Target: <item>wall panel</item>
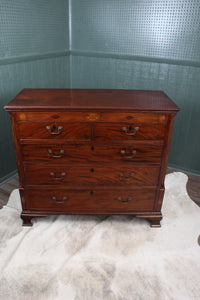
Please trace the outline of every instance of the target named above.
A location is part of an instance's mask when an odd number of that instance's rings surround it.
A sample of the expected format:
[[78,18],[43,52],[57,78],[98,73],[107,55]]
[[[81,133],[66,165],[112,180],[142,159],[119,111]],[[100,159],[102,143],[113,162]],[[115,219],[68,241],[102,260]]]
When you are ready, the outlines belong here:
[[1,0],[0,7],[0,104],[0,135],[1,139],[0,146],[0,182],[13,173],[16,168],[15,158],[9,118],[8,113],[3,110],[3,106],[7,103],[23,88],[62,88],[69,87],[70,82],[69,59],[67,52],[69,49],[69,20],[68,1],[64,0],[33,0]]
[[18,92],[24,88],[65,88],[69,87],[69,56],[63,56],[63,57],[48,59],[39,60],[28,62],[23,62],[16,64],[11,64],[0,66],[0,100],[1,104],[0,115],[0,134],[1,138],[0,149],[0,183],[4,178],[5,176],[17,168],[16,167],[12,137],[11,132],[9,116],[7,112],[3,110],[3,106],[9,102]]
[[88,52],[94,52],[109,53],[125,55],[131,55],[154,59],[156,58],[181,61],[200,62],[200,26],[199,22],[200,18],[200,0],[108,0],[71,0],[72,14],[72,50],[80,50]]
[[14,57],[18,56],[49,53],[68,50],[69,41],[67,29],[68,25],[68,1],[62,0],[16,0],[1,0],[0,11],[1,16],[0,21],[1,30],[0,31],[0,58]]

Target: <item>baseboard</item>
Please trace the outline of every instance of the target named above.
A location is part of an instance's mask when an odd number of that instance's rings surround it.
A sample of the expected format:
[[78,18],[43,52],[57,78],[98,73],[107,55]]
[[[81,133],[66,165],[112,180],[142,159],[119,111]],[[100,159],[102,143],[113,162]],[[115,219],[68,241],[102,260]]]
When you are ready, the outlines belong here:
[[200,176],[200,171],[195,170],[191,169],[186,169],[188,168],[181,167],[175,164],[168,164],[168,167],[175,170],[175,171],[179,171],[185,173],[197,176]]
[[4,176],[0,178],[0,185],[4,184],[5,183],[14,177],[18,174],[17,170],[15,170],[11,172]]

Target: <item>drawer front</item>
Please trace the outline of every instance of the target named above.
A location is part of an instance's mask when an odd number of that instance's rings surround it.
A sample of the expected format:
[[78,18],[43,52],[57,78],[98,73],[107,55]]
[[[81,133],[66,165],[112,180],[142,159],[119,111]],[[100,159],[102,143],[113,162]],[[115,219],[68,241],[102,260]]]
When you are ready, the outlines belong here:
[[138,123],[147,124],[145,123],[152,124],[166,124],[169,118],[169,115],[167,114],[161,113],[145,112],[125,113],[118,113],[106,112],[102,114],[101,119],[102,122],[113,122]]
[[129,190],[121,188],[122,189],[112,189],[104,190],[106,189],[80,190],[60,190],[53,189],[43,190],[31,190],[27,191],[30,209],[36,211],[52,211],[56,212],[69,213],[86,213],[101,214],[113,212],[117,212],[121,213],[123,212],[146,211],[152,211],[153,209],[156,192],[156,190],[148,188],[145,189]]
[[51,112],[17,112],[17,120],[21,121],[44,122],[116,122],[135,123],[162,124],[166,124],[169,118],[169,114],[165,113],[143,112],[103,112],[94,112],[90,111],[86,112],[70,112],[55,111]]
[[75,140],[90,140],[91,136],[91,131],[90,124],[84,123],[80,124],[74,123],[64,123],[60,122],[56,123],[57,122],[51,123],[52,122],[40,123],[20,122],[19,125],[20,138],[23,139],[50,139],[55,140],[53,139]]
[[106,165],[87,164],[85,165],[66,165],[58,166],[50,165],[52,166],[38,165],[28,165],[24,166],[26,182],[29,185],[67,185],[65,184],[74,185],[115,185],[113,184],[121,185],[125,185],[156,186],[158,182],[159,171],[159,167],[155,166],[151,166],[139,167],[132,165],[121,164],[115,165],[110,164]]
[[165,135],[165,125],[149,125],[141,124],[143,125],[137,124],[125,124],[121,123],[117,124],[112,124],[98,123],[96,124],[95,125],[95,139],[98,140],[163,140]]
[[163,146],[159,145],[143,144],[124,143],[107,145],[108,144],[93,144],[95,145],[89,144],[63,144],[59,145],[51,144],[47,145],[43,144],[22,144],[22,148],[23,158],[24,161],[38,161],[59,163],[70,162],[108,162],[112,163],[117,162],[160,162],[161,160]]

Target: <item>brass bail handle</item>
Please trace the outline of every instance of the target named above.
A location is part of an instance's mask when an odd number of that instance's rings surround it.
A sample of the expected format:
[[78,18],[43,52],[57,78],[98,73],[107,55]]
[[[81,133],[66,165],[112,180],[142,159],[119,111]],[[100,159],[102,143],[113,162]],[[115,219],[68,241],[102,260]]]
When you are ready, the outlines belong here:
[[58,200],[56,196],[52,196],[52,200],[53,200],[57,203],[63,203],[67,200],[69,199],[65,196],[61,197],[60,201],[59,198]]
[[124,204],[128,204],[127,203],[132,200],[132,197],[128,197],[127,199],[124,199],[120,197],[118,197],[117,200]]
[[133,155],[127,155],[126,150],[127,149],[122,149],[120,152],[123,157],[127,159],[130,159],[135,157],[137,151],[136,150],[132,150],[131,153]]
[[54,178],[56,180],[63,180],[64,176],[65,178],[66,173],[65,172],[61,172],[60,175],[60,177],[56,177],[56,174],[54,172],[50,172],[50,176]]
[[131,172],[129,176],[125,176],[124,173],[121,172],[119,175],[121,179],[122,180],[127,181],[131,180],[132,176],[133,178],[135,174],[134,172]]
[[[128,128],[124,126],[123,128],[122,126],[122,133],[123,131],[126,135],[130,136],[134,136],[139,129],[138,125],[136,128],[135,126],[133,130],[132,127],[133,126],[129,126],[129,129],[126,129]],[[134,132],[130,132],[132,129],[133,131]]]
[[64,154],[64,150],[63,149],[59,150],[59,154],[58,155],[54,153],[54,152],[52,149],[48,149],[48,153],[50,154],[51,158],[62,158]]
[[[52,127],[48,125],[47,127],[46,125],[46,128],[51,135],[59,135],[63,129],[63,127],[61,126],[56,127],[56,125],[53,125]],[[56,130],[57,128],[57,132]]]

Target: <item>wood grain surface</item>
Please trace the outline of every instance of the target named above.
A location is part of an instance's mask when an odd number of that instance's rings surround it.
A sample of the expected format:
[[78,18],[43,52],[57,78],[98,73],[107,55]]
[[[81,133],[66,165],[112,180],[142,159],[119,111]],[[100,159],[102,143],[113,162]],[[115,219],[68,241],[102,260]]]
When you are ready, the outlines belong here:
[[100,213],[105,214],[119,211],[120,212],[147,211],[151,211],[153,208],[156,191],[156,189],[148,188],[144,189],[133,189],[135,190],[120,188],[122,189],[96,189],[96,188],[89,190],[85,189],[83,190],[77,189],[73,190],[57,189],[53,189],[43,190],[39,189],[33,190],[28,190],[27,192],[30,209],[36,211],[50,211],[61,212],[65,213],[69,211],[69,212],[74,213],[86,213],[89,211],[94,213]]
[[152,165],[148,166],[140,166],[133,164],[95,164],[87,163],[89,164],[69,165],[55,165],[47,166],[43,164],[33,164],[24,166],[25,171],[26,185],[62,185],[64,188],[67,185],[73,185],[77,186],[82,185],[110,185],[147,186],[157,186],[160,167]]
[[[56,163],[79,162],[111,162],[109,163],[118,162],[124,162],[128,163],[133,162],[161,162],[163,147],[163,145],[156,145],[129,143],[110,144],[90,143],[85,144],[47,144],[25,144],[21,145],[22,149],[23,161],[32,161],[47,162]],[[120,153],[125,150],[125,155]],[[135,155],[132,151],[136,151]]]
[[81,110],[88,109],[97,110],[101,109],[105,110],[110,109],[114,110],[118,109],[123,110],[131,110],[138,111],[136,110],[159,111],[178,111],[179,109],[167,95],[163,91],[128,90],[85,89],[23,89],[7,106],[6,104],[5,109],[10,111],[21,110],[33,110],[33,107],[38,110],[53,110],[57,109],[59,110],[66,109],[70,110],[77,109]]

